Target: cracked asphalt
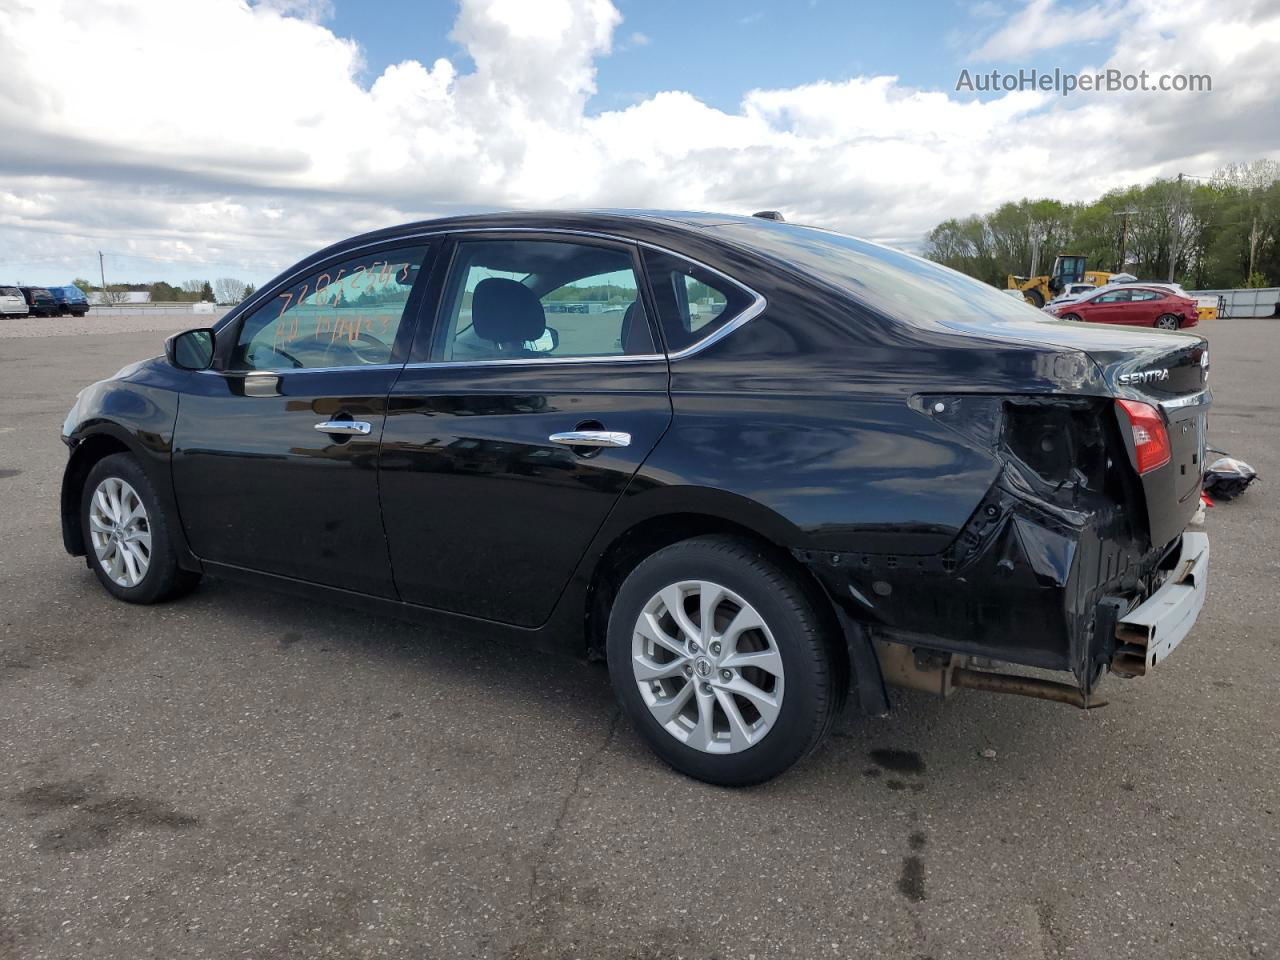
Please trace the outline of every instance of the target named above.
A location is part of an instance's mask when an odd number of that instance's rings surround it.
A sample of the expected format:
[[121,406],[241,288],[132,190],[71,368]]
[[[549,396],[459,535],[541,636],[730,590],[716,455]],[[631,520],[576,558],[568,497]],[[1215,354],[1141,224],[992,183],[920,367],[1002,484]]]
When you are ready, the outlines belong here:
[[826,746],[780,781],[738,792],[684,780],[653,759],[615,708],[603,668],[451,631],[446,633],[208,579],[192,597],[148,609],[114,602],[60,545],[56,507],[64,452],[57,433],[77,389],[159,349],[159,332],[8,340],[0,330],[0,959],[57,958],[770,958],[1280,958],[1280,565],[1273,477],[1280,477],[1276,371],[1280,366],[1280,320],[1210,323],[1215,397],[1210,443],[1254,463],[1265,479],[1238,500],[1211,510],[1212,572],[1209,602],[1194,634],[1147,680],[1104,682],[1110,706],[1087,716],[1056,704],[963,692],[948,703],[900,692],[890,718],[845,717]]

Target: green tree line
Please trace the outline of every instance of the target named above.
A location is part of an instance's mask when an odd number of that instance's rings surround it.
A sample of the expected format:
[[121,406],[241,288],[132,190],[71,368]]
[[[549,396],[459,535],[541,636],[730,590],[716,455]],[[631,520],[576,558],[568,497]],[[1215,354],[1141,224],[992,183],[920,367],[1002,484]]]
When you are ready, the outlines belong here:
[[[150,293],[150,302],[201,302],[236,303],[252,295],[255,290],[254,285],[230,278],[220,278],[212,284],[206,280],[188,280],[177,286],[164,281],[145,283],[122,283],[108,284],[106,289],[108,301],[117,297],[123,301],[125,293]],[[101,285],[77,276],[72,282],[85,293],[101,291]]]
[[1141,280],[1178,282],[1190,289],[1280,286],[1280,164],[1266,159],[1223,167],[1211,177],[1166,178],[1113,190],[1091,203],[1041,199],[1005,203],[991,213],[945,220],[926,234],[924,256],[1003,288],[1008,274],[1026,276],[1048,274],[1057,253],[1087,256],[1089,269],[1134,273]]

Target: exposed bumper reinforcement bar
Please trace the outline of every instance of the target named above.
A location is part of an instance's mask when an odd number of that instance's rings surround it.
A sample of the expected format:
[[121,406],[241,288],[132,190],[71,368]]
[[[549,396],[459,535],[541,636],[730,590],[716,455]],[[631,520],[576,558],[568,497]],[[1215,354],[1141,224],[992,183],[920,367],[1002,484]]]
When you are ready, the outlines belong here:
[[1202,532],[1183,533],[1178,565],[1165,582],[1150,598],[1119,619],[1116,629],[1117,648],[1111,664],[1111,671],[1124,677],[1139,677],[1167,657],[1191,630],[1202,608],[1207,593],[1209,549],[1208,535]]

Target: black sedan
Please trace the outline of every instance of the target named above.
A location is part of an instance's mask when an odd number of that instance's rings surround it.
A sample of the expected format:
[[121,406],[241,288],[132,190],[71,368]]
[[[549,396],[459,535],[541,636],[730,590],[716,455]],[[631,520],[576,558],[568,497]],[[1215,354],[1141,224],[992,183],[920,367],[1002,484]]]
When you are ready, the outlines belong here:
[[[63,428],[71,452],[62,490],[63,541],[117,598],[145,604],[180,596],[205,574],[263,582],[426,622],[450,619],[607,661],[617,695],[641,735],[675,768],[713,783],[744,785],[772,778],[817,746],[846,697],[876,714],[888,710],[887,683],[947,692],[964,686],[1093,706],[1102,674],[1143,675],[1188,633],[1204,599],[1208,551],[1204,534],[1185,531],[1198,510],[1209,353],[1202,337],[1059,323],[991,288],[935,264],[844,235],[762,219],[685,213],[494,214],[418,223],[368,234],[329,247],[286,271],[213,327],[171,337],[164,356],[140,362],[82,391]],[[993,660],[1063,671],[1065,683],[1024,677],[991,668]]]

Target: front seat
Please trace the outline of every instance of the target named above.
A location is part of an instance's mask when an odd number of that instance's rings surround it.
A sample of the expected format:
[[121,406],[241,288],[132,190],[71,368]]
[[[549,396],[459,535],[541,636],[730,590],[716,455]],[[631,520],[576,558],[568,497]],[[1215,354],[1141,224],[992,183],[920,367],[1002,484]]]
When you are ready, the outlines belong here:
[[533,352],[526,349],[524,344],[541,338],[546,331],[545,310],[534,293],[518,281],[505,278],[486,278],[478,283],[472,295],[472,321],[475,334],[481,339],[493,343],[497,353],[506,356],[534,356]]

